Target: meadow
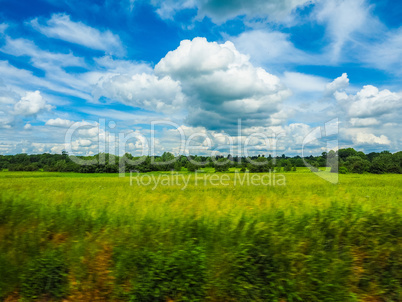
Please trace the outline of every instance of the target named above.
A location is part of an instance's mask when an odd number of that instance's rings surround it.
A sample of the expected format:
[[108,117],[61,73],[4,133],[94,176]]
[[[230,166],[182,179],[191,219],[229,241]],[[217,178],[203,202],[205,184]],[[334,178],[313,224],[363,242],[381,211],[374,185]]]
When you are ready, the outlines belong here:
[[[342,174],[338,184],[332,184],[303,169],[283,174],[286,180],[285,185],[243,185],[234,182],[235,173],[203,173],[207,175],[224,175],[230,180],[224,184],[202,184],[194,173],[177,173],[190,179],[186,187],[173,181],[167,185],[139,185],[137,178],[120,177],[116,174],[90,174],[43,172],[0,172],[0,301],[220,301],[402,301],[402,175]],[[173,178],[178,176],[160,172],[147,175],[162,176]]]

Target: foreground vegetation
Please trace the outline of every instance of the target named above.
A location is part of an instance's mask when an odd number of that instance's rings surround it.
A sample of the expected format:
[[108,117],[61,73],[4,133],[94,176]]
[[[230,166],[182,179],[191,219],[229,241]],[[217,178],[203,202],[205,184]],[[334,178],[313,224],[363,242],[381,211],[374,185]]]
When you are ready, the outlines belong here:
[[312,173],[286,172],[286,186],[256,186],[196,184],[196,176],[188,174],[191,180],[184,191],[180,185],[160,186],[140,186],[128,177],[120,178],[115,174],[89,174],[30,172],[0,172],[0,300],[11,301],[39,299],[43,301],[335,301],[402,301],[402,178],[398,175],[342,174],[339,185],[332,185]]

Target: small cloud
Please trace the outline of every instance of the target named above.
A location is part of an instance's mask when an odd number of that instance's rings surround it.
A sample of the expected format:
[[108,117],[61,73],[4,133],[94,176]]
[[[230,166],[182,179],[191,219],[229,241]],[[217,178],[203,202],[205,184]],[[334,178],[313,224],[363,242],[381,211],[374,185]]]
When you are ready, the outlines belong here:
[[70,127],[74,122],[69,120],[58,118],[54,119],[51,119],[46,122],[45,125],[50,126],[52,126],[66,128]]
[[387,136],[383,135],[382,135],[378,137],[371,133],[357,133],[353,140],[354,142],[355,143],[359,145],[366,145],[364,144],[372,145],[376,144],[383,145],[388,145],[391,143]]
[[341,77],[336,78],[335,80],[330,83],[326,85],[326,93],[327,95],[331,95],[335,93],[336,91],[340,91],[346,89],[349,85],[349,79],[347,73],[343,73]]
[[49,111],[53,108],[51,105],[47,104],[45,100],[43,98],[40,93],[40,91],[37,91],[33,92],[27,92],[25,97],[22,97],[14,106],[14,114],[27,116],[34,115],[40,112],[45,110]]
[[119,36],[114,34],[109,30],[101,31],[95,28],[88,26],[81,22],[75,22],[71,20],[69,15],[63,14],[53,14],[50,20],[46,21],[46,25],[41,25],[37,18],[30,21],[32,27],[48,37],[54,38],[81,45],[92,49],[104,51],[109,54],[120,55],[124,55],[125,51]]
[[29,123],[28,123],[24,125],[24,129],[26,130],[30,130],[32,127],[33,126]]
[[372,126],[380,124],[380,123],[377,119],[373,118],[352,118],[350,121],[351,125],[355,127],[365,127]]

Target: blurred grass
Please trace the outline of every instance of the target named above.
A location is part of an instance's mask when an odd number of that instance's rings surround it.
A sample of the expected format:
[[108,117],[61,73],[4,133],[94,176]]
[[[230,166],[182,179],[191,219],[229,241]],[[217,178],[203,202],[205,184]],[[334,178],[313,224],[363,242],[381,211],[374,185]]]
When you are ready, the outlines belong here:
[[[130,187],[130,177],[120,178],[115,174],[89,174],[30,172],[0,172],[0,299],[22,298],[30,300],[40,298],[73,301],[267,301],[402,301],[402,177],[398,175],[340,175],[340,184],[333,185],[306,171],[284,173],[287,186],[243,186],[233,184],[235,173],[228,173],[229,185],[206,185],[193,174],[180,173],[191,180],[184,191],[181,185],[159,186],[153,191],[153,185],[137,187],[136,180]],[[147,175],[175,177],[175,175],[153,173]]]

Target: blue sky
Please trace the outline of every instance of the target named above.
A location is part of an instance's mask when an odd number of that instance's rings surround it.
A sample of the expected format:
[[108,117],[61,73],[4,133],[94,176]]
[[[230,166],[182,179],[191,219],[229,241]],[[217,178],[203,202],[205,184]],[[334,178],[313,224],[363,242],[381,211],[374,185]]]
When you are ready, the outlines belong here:
[[[65,0],[11,1],[0,0],[0,154],[59,152],[65,149],[77,154],[93,154],[99,152],[99,141],[105,137],[108,152],[141,154],[151,152],[143,146],[152,144],[154,154],[164,152],[209,154],[214,151],[237,153],[230,149],[230,143],[247,143],[251,153],[272,153],[274,148],[281,154],[320,153],[327,150],[324,140],[304,144],[306,136],[317,127],[334,119],[338,120],[337,140],[340,147],[353,147],[363,151],[401,150],[402,66],[402,3],[398,1],[337,0],[233,1],[201,0],[162,1],[158,0],[92,1]],[[71,139],[66,147],[66,134],[72,125],[80,126]],[[191,138],[184,150],[180,148],[180,135]],[[243,131],[238,132],[239,118]]]

